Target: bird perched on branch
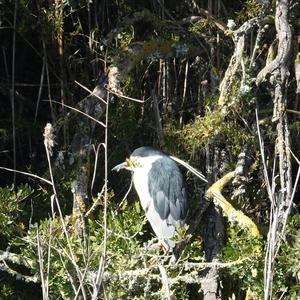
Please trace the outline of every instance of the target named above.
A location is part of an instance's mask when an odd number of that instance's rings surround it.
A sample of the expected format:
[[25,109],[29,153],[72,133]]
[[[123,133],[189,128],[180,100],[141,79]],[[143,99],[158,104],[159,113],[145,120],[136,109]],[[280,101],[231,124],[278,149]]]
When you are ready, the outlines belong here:
[[172,239],[176,234],[176,227],[181,227],[185,224],[185,220],[187,212],[187,199],[182,175],[180,170],[175,161],[161,151],[150,147],[141,147],[136,149],[126,161],[114,167],[112,170],[117,171],[124,169],[132,171],[134,185],[147,218],[154,232],[163,245],[168,250],[173,250],[175,243]]

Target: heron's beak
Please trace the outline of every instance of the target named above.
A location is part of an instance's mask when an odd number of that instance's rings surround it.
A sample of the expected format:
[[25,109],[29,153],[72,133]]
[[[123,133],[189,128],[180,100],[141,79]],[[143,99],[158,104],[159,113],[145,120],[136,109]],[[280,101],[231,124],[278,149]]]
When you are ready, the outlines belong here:
[[117,172],[121,170],[121,169],[125,169],[130,171],[134,171],[134,170],[141,165],[139,163],[136,159],[128,158],[124,162],[116,166],[111,170],[113,171],[117,171]]
[[126,168],[128,165],[126,161],[122,163],[117,165],[113,168],[112,167],[112,171],[114,171],[118,172],[122,169]]

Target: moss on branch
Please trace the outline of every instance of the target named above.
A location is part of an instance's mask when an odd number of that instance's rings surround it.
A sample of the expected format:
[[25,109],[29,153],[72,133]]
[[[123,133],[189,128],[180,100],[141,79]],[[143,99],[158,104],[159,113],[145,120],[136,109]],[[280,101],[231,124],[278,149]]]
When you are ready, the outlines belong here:
[[113,92],[118,94],[122,94],[121,87],[121,82],[130,71],[139,63],[144,60],[148,60],[152,62],[157,61],[164,58],[181,58],[179,57],[187,58],[194,57],[201,54],[202,52],[199,48],[189,44],[181,42],[177,42],[173,40],[150,40],[152,41],[136,42],[131,44],[125,49],[113,58],[113,62],[109,68],[108,75],[108,86],[109,90]]
[[235,221],[242,227],[248,228],[251,235],[256,238],[260,237],[259,231],[255,223],[248,217],[241,212],[235,209],[226,199],[221,192],[227,183],[232,180],[235,176],[235,172],[233,171],[228,173],[216,182],[208,189],[207,194],[208,197],[213,199],[216,205],[222,208],[223,212],[227,216],[229,221],[231,222]]

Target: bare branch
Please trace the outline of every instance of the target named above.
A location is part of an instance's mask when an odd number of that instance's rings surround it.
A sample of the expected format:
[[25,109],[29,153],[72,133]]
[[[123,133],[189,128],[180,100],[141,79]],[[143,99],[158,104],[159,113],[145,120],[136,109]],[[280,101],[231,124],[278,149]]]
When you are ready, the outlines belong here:
[[279,43],[278,44],[278,50],[276,58],[270,64],[265,66],[265,68],[261,70],[257,76],[257,81],[256,79],[257,86],[264,81],[268,75],[270,75],[277,70],[279,71],[282,80],[287,77],[289,73],[287,67],[289,60],[289,56],[291,48],[291,44],[292,36],[291,29],[288,20],[288,16],[289,0],[276,0],[276,7],[275,24],[278,36]]

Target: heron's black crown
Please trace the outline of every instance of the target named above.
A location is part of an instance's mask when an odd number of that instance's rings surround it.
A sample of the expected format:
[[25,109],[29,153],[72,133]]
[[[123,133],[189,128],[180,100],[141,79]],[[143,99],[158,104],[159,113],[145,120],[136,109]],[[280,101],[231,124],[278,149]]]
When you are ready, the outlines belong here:
[[148,146],[145,146],[135,149],[131,155],[132,156],[140,157],[157,156],[167,156],[166,154],[159,150]]

